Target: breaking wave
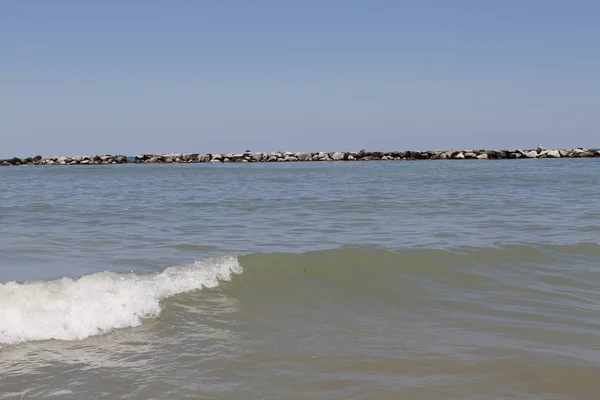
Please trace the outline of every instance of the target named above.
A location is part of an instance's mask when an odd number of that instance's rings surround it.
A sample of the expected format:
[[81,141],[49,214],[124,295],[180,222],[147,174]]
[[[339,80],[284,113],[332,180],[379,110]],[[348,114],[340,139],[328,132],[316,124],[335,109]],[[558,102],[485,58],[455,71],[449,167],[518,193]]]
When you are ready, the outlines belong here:
[[144,319],[158,316],[161,312],[161,300],[174,295],[198,289],[216,287],[220,281],[230,280],[232,275],[242,273],[242,268],[236,257],[228,256],[199,262],[185,266],[167,268],[160,273],[147,275],[121,274],[110,272],[103,272],[76,278],[66,278],[50,281],[40,281],[20,283],[12,282],[0,284],[0,344],[14,344],[26,341],[34,341],[54,339],[63,340],[80,340],[95,335],[103,334],[115,329],[139,326]]

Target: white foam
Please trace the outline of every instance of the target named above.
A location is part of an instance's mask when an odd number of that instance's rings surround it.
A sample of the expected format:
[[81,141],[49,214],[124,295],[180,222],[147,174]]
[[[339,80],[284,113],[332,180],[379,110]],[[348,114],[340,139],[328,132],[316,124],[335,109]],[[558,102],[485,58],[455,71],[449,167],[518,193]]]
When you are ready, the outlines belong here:
[[220,280],[229,280],[233,274],[242,273],[242,268],[236,257],[221,257],[182,267],[171,267],[158,274],[148,275],[120,274],[108,272],[97,273],[76,279],[64,278],[59,280],[0,284],[0,344],[14,344],[19,342],[54,339],[63,340],[81,340],[93,335],[102,334],[118,328],[133,327],[141,325],[143,319],[158,316],[161,311],[160,301],[167,297],[205,287],[217,287]]

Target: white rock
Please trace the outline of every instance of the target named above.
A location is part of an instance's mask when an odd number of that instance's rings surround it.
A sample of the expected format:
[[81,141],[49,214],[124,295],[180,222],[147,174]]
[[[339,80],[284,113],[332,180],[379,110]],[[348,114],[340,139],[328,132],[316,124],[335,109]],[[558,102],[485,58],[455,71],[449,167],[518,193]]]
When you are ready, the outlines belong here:
[[488,159],[488,155],[485,153],[479,155],[475,158],[480,159]]
[[331,157],[333,160],[338,161],[343,160],[345,156],[345,154],[341,152],[334,152]]
[[524,151],[524,155],[528,158],[537,158],[538,156],[538,154],[536,150],[531,150],[533,151],[525,152]]
[[548,150],[546,153],[547,157],[552,158],[560,158],[561,156],[560,152],[557,150]]

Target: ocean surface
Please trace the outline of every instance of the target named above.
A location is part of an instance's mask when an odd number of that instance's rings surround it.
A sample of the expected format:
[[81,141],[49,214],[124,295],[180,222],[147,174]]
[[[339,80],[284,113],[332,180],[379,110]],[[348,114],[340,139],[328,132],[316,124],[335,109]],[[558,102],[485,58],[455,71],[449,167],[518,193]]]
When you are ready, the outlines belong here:
[[357,399],[598,400],[600,391],[600,159],[561,160],[449,161],[314,163],[134,165],[0,168],[0,399]]

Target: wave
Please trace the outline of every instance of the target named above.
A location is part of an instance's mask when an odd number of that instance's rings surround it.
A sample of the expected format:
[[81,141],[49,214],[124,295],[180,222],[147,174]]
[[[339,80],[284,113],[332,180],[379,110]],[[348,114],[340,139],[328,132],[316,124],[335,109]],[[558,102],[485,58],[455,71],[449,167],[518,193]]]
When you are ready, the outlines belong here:
[[406,248],[393,250],[374,245],[348,245],[333,249],[304,252],[299,254],[281,253],[263,253],[243,255],[239,259],[245,269],[252,271],[252,275],[276,272],[281,274],[283,270],[309,270],[316,274],[325,276],[343,273],[348,274],[354,271],[358,273],[371,272],[392,268],[396,272],[415,272],[421,274],[434,271],[441,274],[448,273],[456,273],[460,268],[476,270],[480,267],[512,267],[524,269],[533,269],[543,266],[554,267],[558,265],[566,265],[600,259],[600,243],[584,243],[561,245],[535,244],[516,244],[493,246],[463,246],[451,248]]
[[63,278],[58,280],[0,284],[0,345],[42,340],[80,340],[95,335],[107,333],[115,329],[140,326],[144,319],[160,316],[161,300],[197,289],[217,287],[221,281],[230,281],[235,274],[244,273],[245,277],[224,288],[226,295],[241,298],[268,296],[268,301],[277,301],[288,292],[298,293],[294,300],[300,302],[319,290],[356,297],[365,296],[383,301],[396,301],[403,296],[415,306],[431,296],[440,296],[447,293],[450,298],[461,291],[486,290],[504,290],[521,296],[531,290],[550,291],[557,297],[559,288],[563,296],[593,297],[596,289],[587,287],[599,280],[600,243],[583,243],[567,245],[507,245],[495,247],[460,247],[448,249],[415,248],[392,250],[372,245],[350,245],[334,249],[297,253],[258,253],[219,257],[184,266],[166,268],[162,273],[143,275],[103,272],[77,278]]
[[66,278],[50,281],[40,281],[20,283],[12,282],[0,284],[0,344],[16,344],[22,342],[56,339],[61,340],[81,340],[94,335],[103,334],[118,328],[135,327],[141,325],[144,319],[158,316],[161,312],[161,300],[177,294],[188,292],[196,289],[217,287],[220,281],[230,280],[233,274],[242,273],[242,268],[235,256],[224,256],[184,266],[168,268],[157,274],[142,275],[105,272],[84,276],[78,279]]

